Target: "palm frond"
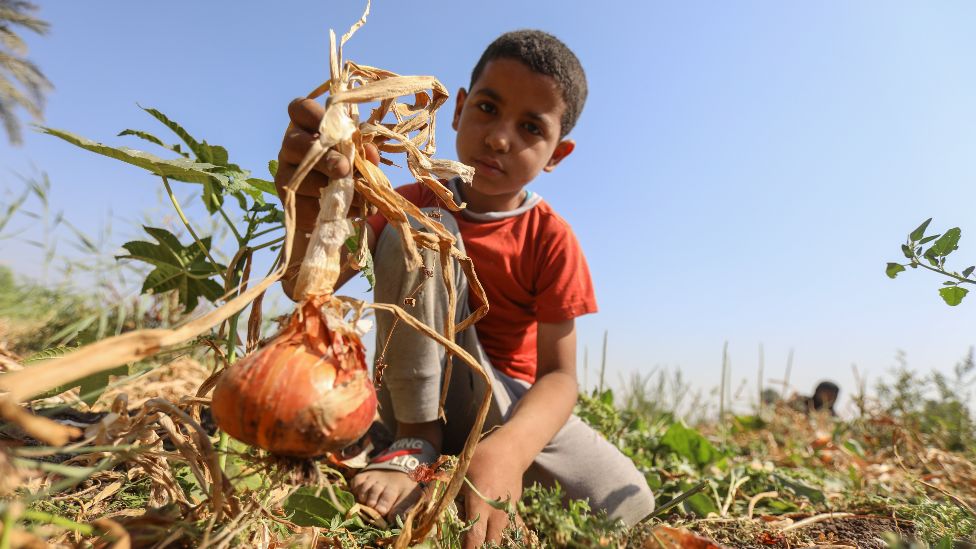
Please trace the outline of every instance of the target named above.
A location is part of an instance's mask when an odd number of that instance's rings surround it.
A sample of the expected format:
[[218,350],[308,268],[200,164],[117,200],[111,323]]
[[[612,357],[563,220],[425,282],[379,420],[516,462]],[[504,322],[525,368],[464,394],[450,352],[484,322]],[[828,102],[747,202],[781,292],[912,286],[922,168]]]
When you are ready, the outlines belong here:
[[27,45],[19,35],[7,26],[0,24],[0,46],[18,55],[27,55]]
[[49,23],[38,18],[28,13],[37,11],[38,7],[33,3],[21,0],[0,0],[0,26],[5,27],[9,27],[15,25],[26,28],[41,35],[46,34],[50,27]]
[[0,119],[12,144],[20,144],[21,140],[20,122],[15,114],[18,107],[25,109],[35,120],[41,119],[45,93],[53,87],[51,83],[34,63],[26,59],[27,49],[26,43],[16,31],[19,26],[43,35],[49,30],[49,24],[34,15],[38,8],[34,3],[24,0],[0,0]]

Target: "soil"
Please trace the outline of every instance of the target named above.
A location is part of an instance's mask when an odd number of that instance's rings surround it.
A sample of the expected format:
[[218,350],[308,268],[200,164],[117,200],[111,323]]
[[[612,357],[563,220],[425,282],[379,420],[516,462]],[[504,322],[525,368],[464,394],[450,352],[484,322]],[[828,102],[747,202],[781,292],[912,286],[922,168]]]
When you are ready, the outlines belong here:
[[906,539],[911,538],[914,531],[911,523],[906,521],[897,521],[891,517],[875,516],[858,516],[853,517],[830,520],[815,524],[806,528],[806,534],[817,543],[826,543],[850,545],[860,548],[883,549],[889,547],[884,538],[885,533],[893,532]]
[[[875,515],[860,515],[851,517],[832,518],[783,534],[778,527],[769,526],[758,520],[751,521],[745,520],[721,522],[704,521],[691,525],[692,529],[729,548],[763,549],[791,549],[815,546],[836,546],[864,549],[883,549],[889,547],[884,539],[885,533],[892,532],[907,540],[913,539],[914,528],[911,522],[896,520],[890,517]],[[794,522],[807,518],[807,515],[789,515]]]

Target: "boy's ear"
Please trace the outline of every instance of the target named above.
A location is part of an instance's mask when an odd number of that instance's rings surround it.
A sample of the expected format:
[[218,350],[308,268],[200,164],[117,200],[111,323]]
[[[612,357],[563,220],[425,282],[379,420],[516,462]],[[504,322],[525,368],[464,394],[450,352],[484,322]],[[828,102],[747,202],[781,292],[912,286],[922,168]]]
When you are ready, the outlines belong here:
[[459,122],[463,107],[463,105],[467,95],[465,88],[461,87],[458,91],[456,97],[455,105],[455,109],[452,122],[452,128],[457,131]]
[[561,161],[572,153],[575,148],[575,141],[571,140],[563,140],[558,143],[546,165],[543,169],[547,172],[551,172]]

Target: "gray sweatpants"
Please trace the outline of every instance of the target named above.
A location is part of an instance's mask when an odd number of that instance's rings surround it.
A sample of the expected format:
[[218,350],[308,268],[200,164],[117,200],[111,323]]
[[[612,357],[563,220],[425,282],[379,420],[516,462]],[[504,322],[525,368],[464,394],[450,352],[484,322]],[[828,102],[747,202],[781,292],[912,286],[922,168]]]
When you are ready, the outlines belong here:
[[[654,509],[654,497],[643,476],[628,458],[574,414],[537,457],[525,475],[525,487],[537,482],[548,487],[558,482],[568,498],[588,500],[593,510],[606,510],[611,517],[624,521],[629,526],[638,522]],[[400,323],[394,331],[385,354],[386,366],[379,394],[381,415],[384,422],[395,430],[395,422],[416,423],[436,421],[446,353],[440,344]],[[446,289],[438,271],[428,278],[422,271],[406,272],[401,238],[388,225],[379,237],[375,254],[375,302],[398,304],[418,319],[441,332],[448,301]],[[444,453],[458,454],[475,420],[478,407],[487,388],[482,378],[455,357],[445,409]],[[511,377],[493,368],[480,343],[474,326],[458,334],[455,341],[484,366],[492,379],[492,404],[484,426],[485,432],[505,422],[520,398],[528,391],[530,384]],[[467,280],[457,265],[455,269],[458,300],[455,323],[469,315]],[[391,315],[377,314],[377,355],[383,350],[393,322]],[[454,218],[446,210],[440,220],[458,239],[457,248],[464,250]],[[422,250],[425,265],[436,269],[439,264],[436,251]],[[413,306],[404,306],[404,300],[422,283]]]

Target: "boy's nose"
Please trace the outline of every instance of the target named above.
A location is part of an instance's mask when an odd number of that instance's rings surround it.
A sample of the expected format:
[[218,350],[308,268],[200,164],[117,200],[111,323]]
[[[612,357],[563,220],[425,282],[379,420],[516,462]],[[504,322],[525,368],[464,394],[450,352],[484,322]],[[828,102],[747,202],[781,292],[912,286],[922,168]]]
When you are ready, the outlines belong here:
[[503,130],[494,129],[496,130],[489,131],[485,140],[487,145],[495,152],[504,153],[502,152],[507,152],[509,145],[509,141]]

